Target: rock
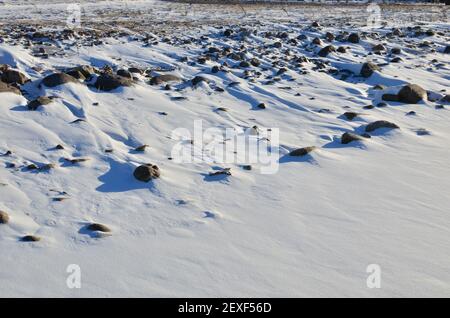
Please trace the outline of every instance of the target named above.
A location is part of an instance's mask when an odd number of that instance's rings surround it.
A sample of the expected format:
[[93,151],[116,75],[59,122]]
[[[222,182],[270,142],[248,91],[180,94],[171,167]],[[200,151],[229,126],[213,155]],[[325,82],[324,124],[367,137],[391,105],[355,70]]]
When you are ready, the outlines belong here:
[[202,82],[210,83],[209,82],[209,80],[201,76],[195,76],[192,80],[192,85],[195,86]]
[[387,101],[398,102],[399,100],[399,98],[397,94],[383,94],[382,96],[382,100]]
[[399,129],[399,126],[391,122],[383,120],[379,120],[371,123],[366,126],[365,131],[367,132],[371,132],[378,129],[383,128],[395,129]]
[[136,151],[141,152],[145,151],[146,148],[150,146],[146,144],[139,146],[134,149]]
[[353,33],[349,35],[347,40],[352,43],[359,43],[360,39],[360,37],[358,33]]
[[0,82],[0,93],[13,93],[19,95],[21,95],[21,91],[17,88],[1,81]]
[[73,77],[79,79],[84,80],[91,77],[95,72],[94,68],[88,65],[82,65],[70,69],[65,73]]
[[333,34],[330,32],[326,32],[325,37],[327,40],[327,41],[332,42],[335,38],[334,34]]
[[18,84],[22,85],[26,83],[29,79],[26,75],[16,70],[13,70],[9,69],[5,71],[4,71],[1,76],[1,81],[2,81],[8,84]]
[[366,78],[370,77],[373,73],[375,71],[380,71],[380,68],[375,64],[371,62],[367,62],[363,64],[360,73],[360,75]]
[[220,70],[219,66],[215,65],[217,66],[213,66],[211,70],[211,73],[218,73]]
[[87,230],[92,231],[107,232],[111,232],[111,229],[106,226],[102,224],[96,223],[92,223],[86,227]]
[[5,212],[0,210],[0,224],[6,224],[8,223],[10,218],[9,217],[8,213]]
[[310,147],[305,147],[296,149],[290,152],[289,155],[292,156],[304,156],[315,150],[317,148],[314,146],[308,146]]
[[380,44],[379,44],[377,45],[376,45],[372,47],[372,51],[377,52],[386,51],[386,49],[384,45]]
[[359,115],[358,113],[354,112],[346,112],[342,115],[349,120],[352,120]]
[[231,168],[225,168],[217,171],[211,172],[207,175],[212,176],[223,175],[230,176],[231,174]]
[[233,30],[231,29],[226,29],[223,34],[224,36],[229,37],[233,34]]
[[447,45],[444,50],[443,53],[446,54],[450,54],[450,45]]
[[346,53],[346,48],[342,46],[340,46],[337,48],[337,52],[342,53]]
[[41,96],[36,99],[28,103],[27,106],[29,110],[35,110],[39,107],[43,105],[46,105],[52,102],[52,99],[46,96]]
[[119,69],[116,74],[119,76],[124,77],[130,79],[134,78],[133,77],[132,74],[128,71],[123,69]]
[[425,99],[427,95],[425,90],[423,88],[416,84],[409,84],[404,86],[403,86],[398,93],[398,98],[400,102],[414,104],[418,103],[421,100]]
[[329,53],[336,51],[335,47],[333,45],[329,45],[321,49],[318,53],[318,55],[322,57],[326,57]]
[[128,72],[136,74],[138,74],[142,75],[143,73],[144,72],[140,69],[135,67],[130,67],[129,69],[128,67]]
[[265,103],[260,103],[256,106],[261,109],[266,109],[266,107]]
[[395,57],[389,62],[394,63],[398,63],[402,61],[402,58],[400,57]]
[[310,25],[313,27],[320,27],[320,24],[316,21],[315,21]]
[[97,79],[94,85],[97,89],[105,91],[109,91],[125,86],[127,87],[132,85],[132,83],[133,83],[131,79],[116,75],[102,74]]
[[178,76],[170,74],[166,74],[162,75],[159,75],[152,77],[149,83],[151,85],[159,85],[163,83],[170,82],[179,82],[182,80]]
[[249,59],[251,60],[249,61],[251,65],[255,67],[259,67],[261,63],[257,58],[251,58],[253,59]]
[[242,61],[241,63],[240,61],[239,67],[243,68],[247,68],[251,66],[251,64],[247,61]]
[[42,81],[43,84],[48,87],[55,87],[63,84],[70,83],[79,83],[79,81],[75,78],[65,73],[54,73],[44,78]]
[[41,240],[41,238],[37,236],[33,235],[26,235],[21,238],[21,241],[26,242],[36,242]]
[[395,54],[396,55],[401,53],[401,49],[399,48],[392,48],[391,50],[391,54]]
[[313,39],[312,42],[313,44],[320,45],[322,44],[322,42],[320,38],[317,37]]
[[133,174],[136,179],[140,181],[147,182],[153,179],[161,177],[160,176],[160,172],[159,168],[155,165],[151,164],[145,164],[136,168]]
[[39,169],[37,165],[33,163],[31,164],[30,164],[26,166],[27,170],[35,170]]
[[347,144],[353,141],[358,141],[363,140],[363,137],[360,136],[356,134],[348,132],[345,132],[341,137],[341,144]]
[[386,89],[386,86],[385,86],[381,84],[377,84],[372,88],[375,90],[382,90]]

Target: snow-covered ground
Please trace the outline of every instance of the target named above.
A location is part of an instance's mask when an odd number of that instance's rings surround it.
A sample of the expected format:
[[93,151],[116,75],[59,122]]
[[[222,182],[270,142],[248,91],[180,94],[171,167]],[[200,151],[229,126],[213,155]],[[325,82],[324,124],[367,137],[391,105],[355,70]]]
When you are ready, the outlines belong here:
[[[447,14],[444,9],[388,8],[381,13],[382,22],[393,22],[392,17],[409,17],[398,25],[404,37],[388,36],[393,26],[366,27],[367,7],[344,9],[291,7],[288,12],[272,7],[264,9],[246,8],[245,16],[241,9],[195,5],[191,12],[188,5],[153,1],[82,4],[81,29],[128,32],[122,36],[101,37],[103,44],[88,46],[86,37],[40,43],[13,36],[20,26],[33,26],[44,33],[64,25],[67,4],[37,5],[33,10],[26,4],[6,4],[0,8],[1,37],[0,64],[7,64],[32,80],[21,86],[23,95],[0,93],[0,155],[0,189],[0,210],[9,213],[9,223],[0,225],[0,296],[110,297],[221,296],[251,297],[356,296],[450,296],[450,164],[450,104],[440,98],[450,93],[450,55],[442,53],[450,41]],[[279,128],[278,170],[268,174],[261,173],[259,163],[252,164],[253,170],[244,170],[241,163],[183,162],[168,159],[178,142],[174,130],[185,128],[192,132],[197,120],[202,120],[203,128]],[[148,78],[138,74],[135,84],[106,92],[93,87],[97,74],[85,82],[70,83],[50,88],[40,84],[45,75],[78,65],[111,66],[114,71],[131,67],[153,70],[148,74],[173,74],[184,80],[165,91],[164,85],[148,85]],[[383,107],[377,84],[386,86],[385,94],[409,83],[419,84],[430,94],[417,104],[389,102]],[[257,58],[262,65],[242,68],[237,61],[226,57],[196,63],[209,47],[239,49],[246,46],[245,59]],[[395,123],[400,129],[378,129],[362,140],[342,145],[340,136],[347,131],[362,134],[367,124],[381,119]],[[159,166],[161,177],[145,184],[133,178],[134,168],[147,162]],[[339,31],[360,32],[360,43],[326,41],[326,31],[338,35]],[[367,288],[367,266],[376,263],[381,269],[381,288]],[[81,269],[81,289],[67,288],[68,265],[77,264]],[[51,103],[31,112],[27,107],[28,100],[43,96],[55,96]],[[363,63],[369,61],[381,65],[368,79],[358,76]],[[328,44],[346,47],[346,53],[333,52],[323,59],[316,54]],[[373,45],[382,43],[387,49],[402,48],[399,54],[369,54]],[[91,223],[101,223],[113,230],[104,237],[85,228]],[[290,151],[305,146],[318,147],[304,157],[288,156]],[[208,173],[219,168],[231,168],[231,176],[209,177]],[[47,171],[26,169],[30,163],[40,167],[51,162],[55,166]],[[211,73],[212,67],[227,62],[229,72]],[[39,242],[21,242],[23,235],[39,235]],[[210,81],[193,86],[191,80],[199,74]],[[435,33],[414,35],[416,24]],[[85,158],[90,160],[73,165],[63,158]],[[347,111],[359,114],[352,121],[341,116]],[[145,152],[133,151],[137,146],[149,144]],[[42,47],[50,54],[46,57],[35,53]],[[291,62],[294,56],[307,58],[298,64]],[[316,36],[323,40],[318,46],[310,43]],[[234,32],[229,38],[222,34],[230,27]],[[396,56],[402,57],[399,63],[390,62]],[[316,19],[322,27],[309,26]],[[283,74],[275,75],[284,66],[287,70]],[[240,26],[257,32],[240,31]],[[145,41],[146,36],[157,40]]]

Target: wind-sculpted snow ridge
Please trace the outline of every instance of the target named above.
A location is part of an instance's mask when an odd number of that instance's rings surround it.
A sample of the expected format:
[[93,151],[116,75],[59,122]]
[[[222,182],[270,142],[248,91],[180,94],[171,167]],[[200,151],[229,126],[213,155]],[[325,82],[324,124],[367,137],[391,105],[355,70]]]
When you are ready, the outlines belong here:
[[[447,194],[450,187],[449,68],[449,29],[446,20],[415,22],[403,26],[370,28],[350,23],[351,15],[297,20],[293,10],[288,21],[266,14],[266,21],[239,20],[241,15],[230,10],[221,22],[168,24],[143,31],[136,14],[132,25],[125,19],[112,28],[104,21],[84,19],[89,26],[71,30],[48,22],[42,25],[13,22],[2,26],[0,53],[0,233],[0,296],[150,296],[235,296],[239,297],[336,296],[449,296],[450,215]],[[261,161],[249,161],[246,150],[235,146],[224,133],[228,128],[269,149],[270,169]],[[81,268],[81,288],[69,288],[66,282],[71,263]],[[381,289],[365,283],[374,263],[381,271]],[[232,159],[222,163],[209,146],[221,147]],[[157,3],[158,13],[181,6]],[[185,158],[176,150],[187,150]]]

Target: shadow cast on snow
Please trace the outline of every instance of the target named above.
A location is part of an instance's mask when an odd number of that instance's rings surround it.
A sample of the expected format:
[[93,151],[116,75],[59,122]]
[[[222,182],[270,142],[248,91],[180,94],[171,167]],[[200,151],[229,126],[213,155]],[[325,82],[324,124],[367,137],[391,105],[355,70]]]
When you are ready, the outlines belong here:
[[100,192],[110,193],[130,191],[140,189],[147,189],[151,190],[154,186],[152,181],[148,182],[144,182],[136,180],[133,175],[134,166],[128,163],[123,163],[116,161],[112,159],[109,159],[110,168],[111,169],[97,179],[103,183],[95,189]]

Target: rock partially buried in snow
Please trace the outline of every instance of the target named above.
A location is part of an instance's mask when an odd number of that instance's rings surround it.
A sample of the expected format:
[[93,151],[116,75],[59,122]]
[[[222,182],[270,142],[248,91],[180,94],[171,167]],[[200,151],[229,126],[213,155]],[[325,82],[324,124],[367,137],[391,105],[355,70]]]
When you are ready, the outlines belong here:
[[0,81],[0,93],[13,93],[19,95],[21,95],[21,91],[17,88],[13,86],[9,85],[6,83]]
[[155,165],[151,164],[145,164],[136,168],[133,174],[136,179],[140,181],[147,182],[148,182],[153,179],[159,178],[160,176],[160,172],[159,168]]
[[375,71],[380,71],[380,70],[379,66],[371,62],[367,62],[363,64],[360,73],[360,75],[366,78],[370,77],[374,72]]
[[367,132],[371,132],[378,129],[383,128],[393,129],[397,129],[401,128],[397,125],[391,122],[383,120],[381,120],[373,122],[366,126],[365,131]]
[[179,82],[182,80],[178,76],[170,74],[165,74],[163,75],[159,75],[152,77],[149,83],[151,85],[157,85],[168,82]]
[[208,79],[201,76],[195,76],[192,80],[192,85],[195,86],[202,82],[210,83]]
[[48,87],[54,87],[68,83],[79,83],[79,81],[75,78],[65,73],[54,73],[44,78],[42,81],[43,84]]
[[97,89],[105,91],[110,91],[118,88],[124,86],[131,86],[132,84],[133,83],[131,79],[117,75],[103,74],[97,78],[97,79],[94,85]]
[[28,81],[29,81],[28,77],[24,74],[16,70],[14,70],[8,69],[2,73],[1,78],[2,81],[9,84],[20,84],[20,85],[24,84]]
[[41,96],[36,99],[28,103],[27,106],[29,110],[35,110],[39,107],[43,105],[46,105],[52,102],[52,99],[48,97],[44,96]]
[[102,224],[97,223],[93,223],[87,226],[87,230],[91,231],[95,231],[108,233],[111,232],[111,229],[106,226]]
[[304,156],[310,153],[316,149],[316,147],[314,146],[308,146],[310,147],[305,147],[296,149],[290,152],[289,155],[292,156]]
[[415,104],[422,100],[426,98],[427,95],[425,90],[423,88],[416,84],[409,84],[404,86],[403,86],[398,93],[398,98],[400,102],[406,103]]
[[26,242],[36,242],[41,240],[41,238],[37,236],[33,235],[26,235],[21,238],[21,241]]
[[347,40],[352,43],[359,43],[360,39],[360,37],[358,33],[353,33],[349,35]]
[[359,141],[363,140],[363,137],[359,135],[353,133],[347,132],[345,132],[341,137],[341,143],[343,144],[347,144],[353,141]]
[[4,211],[1,211],[0,209],[0,224],[6,224],[8,223],[10,218],[9,217],[8,213]]
[[318,53],[319,56],[322,57],[326,57],[329,53],[334,52],[336,51],[335,47],[333,45],[329,45],[321,49]]

